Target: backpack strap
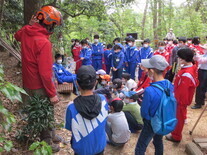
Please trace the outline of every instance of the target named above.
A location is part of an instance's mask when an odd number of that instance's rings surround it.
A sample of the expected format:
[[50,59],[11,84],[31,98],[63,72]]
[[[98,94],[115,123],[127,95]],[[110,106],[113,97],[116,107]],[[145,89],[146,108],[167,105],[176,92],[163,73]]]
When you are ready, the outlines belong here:
[[170,87],[169,89],[170,85],[170,83],[167,79],[167,88],[164,89],[163,87],[158,84],[152,84],[151,86],[155,87],[161,90],[166,93],[167,96],[170,96]]

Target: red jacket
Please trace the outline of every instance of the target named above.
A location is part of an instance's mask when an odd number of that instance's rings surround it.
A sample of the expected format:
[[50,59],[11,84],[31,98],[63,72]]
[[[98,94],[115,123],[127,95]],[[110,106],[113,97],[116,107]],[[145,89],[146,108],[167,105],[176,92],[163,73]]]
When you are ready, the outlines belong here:
[[189,46],[189,48],[194,49],[194,48],[198,50],[198,52],[196,52],[200,55],[203,55],[204,53],[204,49],[199,45],[201,44],[197,45],[191,44],[191,46]]
[[43,88],[45,89],[48,96],[49,97],[53,97],[56,95],[56,91],[54,85],[52,81],[52,66],[53,62],[52,55],[52,46],[50,41],[49,40],[49,35],[50,35],[47,30],[38,23],[35,23],[33,26],[27,25],[21,28],[14,36],[16,40],[21,42],[22,67],[23,88],[24,87],[30,89],[38,89]]
[[174,84],[174,88],[175,96],[176,99],[178,104],[181,105],[186,106],[191,104],[195,90],[198,84],[197,73],[197,65],[192,65],[194,66],[188,66],[181,68],[181,69],[176,76]]
[[80,52],[82,48],[81,45],[75,45],[72,50],[73,54],[74,61],[78,61],[80,58]]
[[166,50],[165,50],[162,52],[161,52],[158,50],[157,49],[154,53],[154,55],[160,55],[164,57],[165,57],[166,60],[169,64],[170,59],[170,55],[168,51]]

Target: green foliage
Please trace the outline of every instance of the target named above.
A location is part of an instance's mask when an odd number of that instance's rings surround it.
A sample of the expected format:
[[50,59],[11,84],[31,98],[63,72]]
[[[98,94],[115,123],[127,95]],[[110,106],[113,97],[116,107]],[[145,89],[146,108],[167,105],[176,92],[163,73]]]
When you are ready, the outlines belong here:
[[23,112],[24,113],[27,115],[25,120],[25,124],[19,132],[17,139],[24,142],[27,141],[36,141],[42,131],[46,129],[52,129],[54,126],[54,115],[53,106],[52,106],[47,98],[42,98],[39,96],[33,96],[35,97],[30,97],[30,99],[29,104],[24,107]]
[[[2,103],[2,101],[0,101],[0,152],[9,151],[10,151],[13,146],[12,142],[11,141],[7,139],[6,134],[7,133],[11,131],[12,124],[16,122],[14,115],[13,115],[6,109]],[[4,78],[4,74],[2,66],[0,66],[0,92],[1,92],[9,99],[13,102],[17,100],[21,102],[22,101],[20,93],[22,93],[26,94],[26,92],[22,89],[10,83],[5,81]]]
[[52,150],[51,146],[50,146],[44,141],[40,141],[42,142],[37,141],[37,142],[32,143],[29,148],[29,150],[34,152],[34,155],[51,155],[52,154]]

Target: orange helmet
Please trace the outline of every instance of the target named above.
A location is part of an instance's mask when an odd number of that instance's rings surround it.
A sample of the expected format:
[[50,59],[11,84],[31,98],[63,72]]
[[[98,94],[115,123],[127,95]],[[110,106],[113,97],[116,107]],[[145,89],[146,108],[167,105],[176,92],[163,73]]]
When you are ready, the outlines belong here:
[[60,25],[62,24],[62,17],[61,12],[60,12],[55,8],[52,6],[43,6],[36,14],[36,16],[38,20],[42,20],[44,24],[49,25],[53,24]]
[[104,75],[100,75],[101,79],[105,80],[109,82],[111,79],[110,75],[106,75],[108,74]]

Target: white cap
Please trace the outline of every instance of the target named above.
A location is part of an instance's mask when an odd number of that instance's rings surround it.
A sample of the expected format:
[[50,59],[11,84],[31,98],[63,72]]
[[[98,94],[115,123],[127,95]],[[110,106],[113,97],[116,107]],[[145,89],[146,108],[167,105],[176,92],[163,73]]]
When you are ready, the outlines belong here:
[[101,75],[106,75],[106,72],[102,69],[101,69],[97,71],[96,74]]
[[142,59],[141,61],[141,65],[146,68],[152,68],[157,69],[163,71],[169,66],[168,62],[166,60],[163,56],[159,55],[155,55],[153,56],[149,59]]

